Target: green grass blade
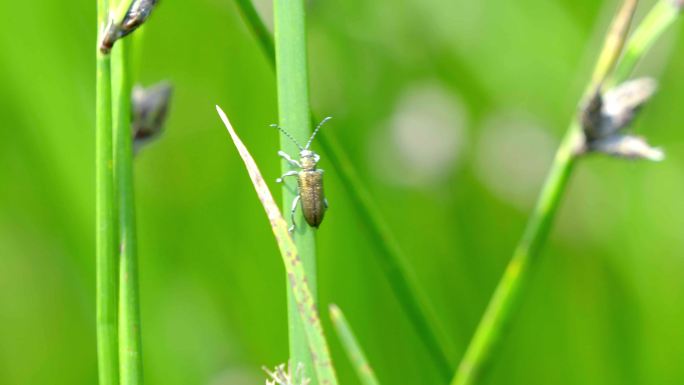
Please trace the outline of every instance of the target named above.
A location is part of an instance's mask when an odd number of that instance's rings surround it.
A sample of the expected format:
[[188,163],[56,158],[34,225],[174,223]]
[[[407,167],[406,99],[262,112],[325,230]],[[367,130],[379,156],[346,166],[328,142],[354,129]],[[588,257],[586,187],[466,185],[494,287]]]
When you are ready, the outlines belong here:
[[[572,120],[565,137],[559,148],[537,204],[529,220],[523,236],[499,283],[480,323],[477,328],[455,375],[451,385],[468,385],[476,383],[481,376],[484,368],[489,362],[504,331],[517,309],[523,287],[527,280],[546,240],[576,159],[574,151],[583,138],[581,126],[576,115]],[[627,53],[616,65],[615,61],[622,49],[636,4],[631,0],[626,0],[621,11],[617,15],[610,33],[607,37],[592,78],[587,88],[587,94],[595,90],[608,75],[609,83],[625,80],[638,61],[672,21],[678,10],[671,0],[661,0],[635,31],[624,47]],[[608,74],[615,64],[612,76]],[[664,14],[666,9],[670,14]]]
[[605,42],[594,69],[594,73],[591,81],[588,87],[589,92],[594,92],[596,87],[600,86],[614,67],[623,49],[636,8],[638,0],[625,0],[619,12],[615,17],[610,30],[607,35]]
[[247,21],[248,25],[256,37],[265,54],[268,58],[271,65],[275,67],[275,49],[273,39],[270,33],[261,19],[254,6],[251,0],[235,0],[243,16]]
[[438,320],[437,315],[417,281],[414,274],[399,245],[377,207],[374,203],[370,193],[365,187],[357,173],[355,168],[342,148],[338,145],[333,133],[329,132],[321,138],[320,142],[332,164],[336,166],[337,176],[345,187],[361,219],[366,225],[366,232],[376,250],[372,255],[376,258],[399,303],[408,317],[411,324],[428,352],[441,376],[447,381],[452,374],[452,365],[449,360],[450,354],[450,339]]
[[669,0],[660,0],[651,10],[640,24],[640,28],[636,29],[626,44],[622,57],[618,63],[608,83],[612,85],[615,85],[627,80],[634,69],[639,62],[658,39],[678,18],[683,6],[681,1]]
[[353,332],[341,310],[336,305],[331,304],[329,308],[330,316],[332,322],[337,332],[339,338],[345,350],[347,355],[352,362],[357,374],[363,385],[379,385],[377,378]]
[[[112,166],[113,160],[112,110],[111,95],[111,61],[109,56],[101,53],[98,45],[96,49],[97,67],[96,86],[96,235],[96,303],[98,366],[99,385],[119,385],[117,312],[118,300],[118,264],[116,250],[116,215],[114,199],[113,170]],[[108,0],[99,0],[97,4],[98,26],[98,43],[106,26],[109,6]]]
[[[398,243],[383,218],[370,193],[356,171],[354,164],[339,143],[332,130],[320,132],[319,142],[336,172],[335,176],[340,179],[353,203],[360,218],[366,225],[366,233],[376,251],[373,255],[380,265],[396,297],[438,369],[445,381],[452,375],[452,365],[449,358],[452,354],[450,339],[438,320],[437,316],[427,297],[421,289]],[[273,40],[255,10],[250,0],[236,0],[247,22],[255,33],[262,48],[273,65],[275,57]],[[313,124],[317,124],[320,120],[312,117]],[[289,210],[288,206],[283,208]]]
[[111,15],[113,19],[116,23],[120,23],[123,20],[131,6],[135,0],[120,0],[117,2],[116,0],[112,2]]
[[318,312],[312,290],[309,284],[310,280],[306,273],[300,254],[288,230],[288,225],[285,221],[257,166],[248,151],[235,132],[224,112],[217,105],[217,110],[245,164],[258,196],[266,212],[278,245],[285,267],[289,289],[294,300],[296,313],[303,327],[307,344],[307,348],[315,358],[312,362],[319,383],[327,385],[337,385],[337,380]]
[[129,39],[122,39],[114,47],[111,54],[113,73],[112,80],[115,142],[114,163],[117,198],[119,206],[119,256],[120,260],[119,277],[119,355],[121,385],[142,385],[142,355],[137,256],[136,224],[134,198],[131,117],[131,91]]
[[[279,119],[279,125],[302,144],[306,142],[311,134],[306,47],[306,34],[304,0],[274,0],[275,40],[275,49]],[[294,241],[299,252],[304,270],[309,280],[313,302],[317,303],[316,256],[315,235],[313,230],[306,224],[298,209],[296,217],[297,227],[294,233]],[[295,364],[300,363],[304,364],[305,376],[312,378],[312,385],[318,384],[314,374],[310,372],[312,358],[308,350],[304,328],[298,315],[294,298],[288,293],[290,358]],[[293,178],[288,178],[282,189],[283,212],[289,212],[297,193],[297,185]],[[282,132],[280,138],[281,149],[297,159],[299,148]],[[282,160],[281,165],[283,173],[292,170],[292,165]]]
[[523,237],[506,269],[468,346],[451,385],[463,385],[476,383],[486,365],[490,360],[496,346],[502,336],[504,330],[517,309],[523,287],[529,276],[534,263],[546,239],[575,162],[574,151],[581,134],[576,123],[574,123],[559,148],[537,204],[525,230]]

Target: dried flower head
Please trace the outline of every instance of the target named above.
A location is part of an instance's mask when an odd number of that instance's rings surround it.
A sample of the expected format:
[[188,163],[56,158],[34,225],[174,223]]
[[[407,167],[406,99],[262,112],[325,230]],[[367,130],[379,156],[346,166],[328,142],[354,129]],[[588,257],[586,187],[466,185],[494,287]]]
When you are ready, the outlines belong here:
[[581,113],[581,122],[585,138],[584,142],[578,153],[597,152],[619,157],[637,159],[646,159],[654,161],[664,160],[664,154],[660,149],[651,147],[644,139],[636,136],[625,134],[622,131],[631,124],[639,110],[653,95],[657,87],[656,81],[649,78],[641,78],[625,82],[603,93],[598,89],[584,107]]
[[286,364],[277,365],[273,372],[264,367],[263,369],[269,376],[271,380],[266,380],[266,385],[307,385],[310,383],[310,379],[304,378],[303,371],[303,364],[299,363],[293,373],[291,364],[286,369]]
[[163,126],[167,116],[172,92],[172,86],[167,82],[161,82],[147,88],[138,85],[133,89],[132,98],[132,112],[133,116],[132,127],[135,151],[137,152],[143,145],[156,138],[163,131]]
[[159,0],[133,0],[123,19],[124,20],[111,20],[106,28],[100,43],[100,49],[102,53],[106,54],[110,52],[115,42],[131,33],[143,24],[147,20]]

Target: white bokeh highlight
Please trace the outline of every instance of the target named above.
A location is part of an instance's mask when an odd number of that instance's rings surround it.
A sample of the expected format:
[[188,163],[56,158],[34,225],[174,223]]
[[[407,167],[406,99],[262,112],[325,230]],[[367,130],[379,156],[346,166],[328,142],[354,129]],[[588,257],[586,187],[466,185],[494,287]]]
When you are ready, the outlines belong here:
[[494,114],[486,119],[480,131],[475,150],[475,159],[474,166],[477,177],[489,191],[500,199],[520,209],[526,210],[532,207],[538,195],[545,176],[552,162],[556,142],[546,129],[532,119],[522,114],[513,112],[504,112]]
[[465,107],[458,97],[442,87],[431,83],[417,85],[407,89],[401,94],[390,117],[373,134],[368,151],[369,162],[376,177],[386,183],[408,187],[429,188],[445,181],[455,170],[462,156],[467,135],[467,115]]

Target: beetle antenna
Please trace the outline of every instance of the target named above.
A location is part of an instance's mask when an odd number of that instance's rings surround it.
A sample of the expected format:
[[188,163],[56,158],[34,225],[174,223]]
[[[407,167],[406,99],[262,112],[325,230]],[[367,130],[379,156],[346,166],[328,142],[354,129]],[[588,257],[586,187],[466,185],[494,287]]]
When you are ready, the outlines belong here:
[[319,130],[325,123],[331,119],[333,118],[329,116],[329,117],[324,118],[318,125],[315,129],[307,143],[304,149],[309,149],[310,146],[314,138],[317,134]]
[[304,148],[299,144],[295,138],[277,124],[273,124],[270,126],[278,129],[296,145],[300,150],[304,150]]

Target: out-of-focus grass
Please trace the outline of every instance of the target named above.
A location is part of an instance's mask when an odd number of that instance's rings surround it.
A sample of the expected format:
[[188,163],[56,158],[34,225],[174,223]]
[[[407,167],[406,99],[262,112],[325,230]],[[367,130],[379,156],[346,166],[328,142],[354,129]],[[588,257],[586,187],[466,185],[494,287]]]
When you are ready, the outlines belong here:
[[[532,170],[530,153],[544,148],[544,142],[501,146],[498,159],[477,156],[486,143],[506,131],[495,122],[499,116],[549,138],[553,150],[581,93],[601,37],[616,2],[523,0],[474,2],[351,0],[343,2],[311,2],[307,13],[313,108],[335,117],[335,128],[392,228],[461,353],[520,235],[542,179],[523,174],[512,180],[514,166]],[[268,124],[276,122],[275,76],[232,2],[200,0],[191,8],[180,2],[161,2],[146,29],[141,75],[146,85],[164,78],[174,81],[176,93],[165,136],[138,155],[136,170],[146,381],[171,385],[241,383],[263,382],[260,365],[274,366],[287,358],[284,282],[271,235],[237,158],[225,158],[225,133],[217,130],[214,103],[219,99],[268,178],[278,177],[277,140]],[[650,142],[664,147],[669,157],[663,164],[630,163],[592,157],[578,170],[546,252],[550,255],[535,274],[518,318],[487,383],[528,384],[672,384],[684,377],[680,361],[684,348],[670,342],[684,339],[682,300],[684,202],[684,144],[677,113],[684,82],[677,69],[684,65],[684,42],[665,38],[636,72],[662,75],[660,91],[634,127],[637,132],[647,129]],[[8,16],[0,41],[0,313],[0,384],[93,384],[96,380],[94,313],[93,160],[95,10],[92,1],[0,2],[0,12]],[[332,173],[326,173],[326,192],[332,205],[319,232],[319,300],[339,303],[351,319],[379,378],[386,383],[438,383],[427,359],[375,264],[342,185]],[[460,152],[443,176],[424,186],[404,184],[389,176],[411,170],[404,161],[385,162],[388,148],[406,156],[406,149],[397,146],[395,112],[408,93],[425,86],[451,98],[464,114]],[[507,186],[532,185],[520,197],[501,192],[483,171],[502,170]],[[338,359],[340,383],[356,384],[352,366]],[[433,125],[417,121],[416,134]],[[342,349],[333,342],[333,356],[343,357]],[[671,61],[660,56],[673,49]]]
[[[457,385],[478,384],[486,366],[493,357],[507,330],[512,318],[517,315],[520,299],[532,270],[537,264],[565,192],[571,175],[578,157],[576,149],[583,145],[583,141],[590,141],[583,118],[591,108],[588,103],[596,92],[604,93],[603,85],[606,79],[616,78],[615,85],[625,80],[638,61],[642,59],[661,34],[677,17],[682,7],[667,0],[663,0],[656,4],[643,21],[637,26],[633,36],[628,38],[632,20],[638,5],[638,0],[624,0],[608,30],[590,81],[579,104],[581,111],[573,115],[566,133],[554,157],[553,162],[537,202],[520,241],[500,280],[469,344],[451,383]],[[628,54],[625,61],[620,61],[625,45]],[[618,74],[613,73],[616,66]]]
[[358,378],[363,385],[380,385],[366,357],[360,344],[354,334],[346,318],[340,309],[332,303],[329,307],[329,315],[342,345],[348,358],[356,371]]

